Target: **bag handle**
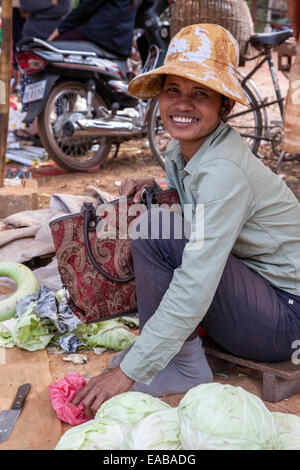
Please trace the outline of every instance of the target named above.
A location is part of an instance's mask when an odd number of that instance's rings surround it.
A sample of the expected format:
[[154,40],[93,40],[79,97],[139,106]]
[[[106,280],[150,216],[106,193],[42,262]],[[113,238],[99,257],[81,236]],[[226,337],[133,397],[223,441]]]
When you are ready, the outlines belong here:
[[111,281],[123,283],[131,281],[135,278],[134,274],[125,278],[114,277],[102,269],[98,264],[93,254],[90,246],[89,237],[89,226],[91,222],[95,222],[97,220],[95,208],[91,202],[84,202],[81,211],[83,217],[84,227],[84,238],[85,244],[89,258],[92,263],[99,273]]

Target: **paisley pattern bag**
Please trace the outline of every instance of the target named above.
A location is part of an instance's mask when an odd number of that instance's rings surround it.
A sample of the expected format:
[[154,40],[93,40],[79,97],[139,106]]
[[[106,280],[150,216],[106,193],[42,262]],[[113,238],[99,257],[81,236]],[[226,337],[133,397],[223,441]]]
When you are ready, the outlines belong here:
[[[102,204],[96,209],[92,203],[84,203],[80,213],[68,215],[54,220],[50,224],[59,270],[64,287],[69,291],[69,304],[73,312],[85,323],[95,322],[137,313],[137,305],[133,262],[131,252],[129,236],[121,232],[121,226],[128,226],[141,212],[132,210],[133,198],[121,198],[106,204]],[[178,194],[175,190],[157,191],[152,188],[145,188],[143,195],[143,202],[149,210],[151,204],[166,205],[179,204]],[[114,214],[109,220],[114,222],[115,233],[113,237],[100,238],[97,229],[101,221],[107,223],[107,235],[112,227],[108,222],[110,213]]]

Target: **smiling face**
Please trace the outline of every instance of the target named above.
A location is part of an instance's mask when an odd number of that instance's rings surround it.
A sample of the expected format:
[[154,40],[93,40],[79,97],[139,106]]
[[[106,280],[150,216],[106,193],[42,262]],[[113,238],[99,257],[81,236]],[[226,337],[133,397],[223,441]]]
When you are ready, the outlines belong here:
[[216,129],[220,122],[221,94],[194,81],[175,75],[167,75],[165,82],[159,97],[159,105],[161,118],[166,128],[172,137],[178,139],[180,143],[183,156],[186,162],[190,160],[203,143],[208,135]]

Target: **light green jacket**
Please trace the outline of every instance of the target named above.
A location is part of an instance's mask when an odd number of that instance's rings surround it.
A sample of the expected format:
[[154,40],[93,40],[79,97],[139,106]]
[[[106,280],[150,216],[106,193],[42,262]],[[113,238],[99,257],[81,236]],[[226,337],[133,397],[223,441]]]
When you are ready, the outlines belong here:
[[[190,161],[185,165],[178,140],[172,141],[168,147],[166,159],[166,169],[168,186],[178,190],[182,207],[186,204],[192,204],[193,212],[192,227],[196,235],[192,235],[183,252],[182,263],[174,272],[173,278],[157,310],[145,325],[140,336],[121,363],[121,367],[125,374],[137,381],[149,383],[156,374],[165,367],[170,360],[180,349],[183,343],[204,317],[213,299],[229,254],[233,254],[275,286],[300,296],[300,205],[295,196],[283,181],[254,156],[237,132],[222,122],[218,127],[206,140]],[[197,214],[203,214],[204,239],[201,241],[201,229],[196,233]]]

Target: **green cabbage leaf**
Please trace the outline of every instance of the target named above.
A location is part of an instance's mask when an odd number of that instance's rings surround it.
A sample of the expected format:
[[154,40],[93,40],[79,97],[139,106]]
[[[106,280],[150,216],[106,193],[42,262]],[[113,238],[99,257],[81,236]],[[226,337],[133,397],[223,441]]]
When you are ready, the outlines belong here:
[[68,430],[61,438],[55,449],[58,450],[89,450],[96,449],[100,450],[123,449],[125,440],[132,427],[145,417],[157,411],[165,410],[169,410],[170,406],[162,401],[147,394],[139,392],[127,392],[115,396],[103,403],[99,409],[94,419]]
[[127,430],[140,421],[140,420],[154,412],[166,409],[170,409],[170,406],[166,403],[157,398],[145,393],[130,391],[117,395],[106,401],[101,405],[96,414],[95,420],[105,424],[110,423],[117,423],[123,426]]
[[139,421],[125,437],[123,449],[138,450],[177,450],[181,449],[180,430],[177,408],[171,408],[154,412]]
[[277,412],[273,412],[273,415],[276,421],[278,427],[279,433],[279,445],[278,450],[300,450],[300,419],[297,415],[286,413]]
[[117,423],[105,425],[95,420],[91,420],[80,425],[74,427],[65,432],[54,449],[57,450],[116,450],[121,448],[124,438],[124,434],[122,428]]
[[44,349],[50,342],[54,335],[55,327],[49,320],[38,317],[34,310],[35,306],[35,302],[30,302],[25,312],[19,317],[17,322],[11,332],[13,341],[17,347],[30,351],[34,351]]
[[15,346],[15,343],[12,337],[12,330],[17,322],[16,318],[11,318],[11,319],[0,322],[0,346],[2,347],[11,348]]
[[134,342],[137,337],[123,324],[116,320],[105,320],[107,321],[88,324],[82,324],[78,325],[75,331],[76,334],[81,340],[87,348],[91,349],[95,347],[102,346],[114,350],[122,350]]
[[260,449],[275,450],[279,443],[279,434],[274,417],[258,397],[242,388],[226,384],[210,383],[200,385],[188,391],[179,403],[178,412],[181,430],[181,440],[183,449],[192,450],[256,450]]

